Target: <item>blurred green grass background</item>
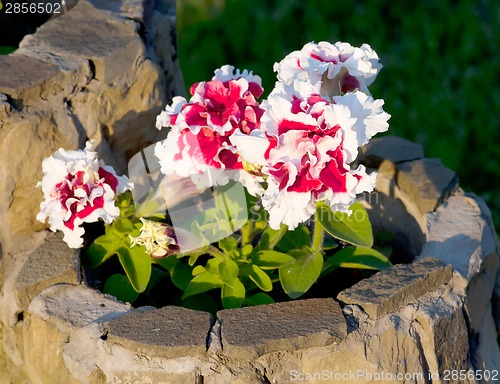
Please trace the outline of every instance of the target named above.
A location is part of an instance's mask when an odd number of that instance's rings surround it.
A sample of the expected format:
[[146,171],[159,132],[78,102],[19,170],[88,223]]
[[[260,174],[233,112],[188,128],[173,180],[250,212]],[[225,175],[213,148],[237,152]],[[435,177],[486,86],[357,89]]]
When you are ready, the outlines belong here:
[[309,41],[345,41],[357,46],[367,42],[377,52],[384,67],[371,89],[373,97],[385,99],[385,110],[392,115],[388,134],[397,135],[422,144],[427,157],[440,157],[444,164],[458,173],[462,187],[483,197],[492,209],[497,231],[500,232],[500,128],[499,124],[500,94],[500,0],[428,0],[412,2],[342,0],[177,0],[178,36],[180,61],[187,87],[195,82],[210,79],[215,69],[225,64],[231,64],[241,69],[246,68],[261,76],[267,94],[273,87],[276,75],[272,70],[273,63],[280,60],[291,51],[300,49]]

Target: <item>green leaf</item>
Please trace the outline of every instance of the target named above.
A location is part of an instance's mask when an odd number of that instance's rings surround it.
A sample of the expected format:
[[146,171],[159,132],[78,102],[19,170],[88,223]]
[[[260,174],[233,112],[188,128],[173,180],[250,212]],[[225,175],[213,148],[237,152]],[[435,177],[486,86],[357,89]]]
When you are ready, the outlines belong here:
[[193,266],[201,255],[203,254],[198,252],[197,252],[192,254],[191,254],[188,260],[188,264],[191,266]]
[[220,263],[218,267],[219,271],[219,275],[224,284],[231,285],[232,285],[235,280],[237,278],[239,270],[237,263],[230,259],[221,262]]
[[151,260],[148,254],[145,253],[142,247],[137,247],[127,248],[123,246],[117,249],[119,259],[132,286],[138,293],[143,292],[146,288],[150,278],[151,272]]
[[192,271],[192,275],[195,276],[207,271],[206,270],[205,267],[202,266],[202,265],[198,265],[194,267]]
[[329,235],[325,235],[323,241],[322,249],[325,251],[328,250],[334,249],[338,247],[339,247],[339,243],[331,236]]
[[286,294],[293,299],[297,298],[304,294],[317,280],[321,272],[323,264],[323,257],[321,251],[315,252],[308,248],[290,251],[289,255],[295,259],[295,263],[279,268],[279,276],[281,284]]
[[220,288],[223,284],[218,274],[211,273],[205,272],[193,277],[189,283],[182,297],[183,300],[191,296],[205,292],[213,289]]
[[191,296],[184,300],[182,300],[182,306],[186,308],[208,312],[214,314],[217,312],[217,305],[213,298],[208,294],[203,293],[193,296]]
[[131,285],[129,280],[126,275],[120,274],[115,274],[109,277],[104,286],[103,291],[105,294],[109,294],[114,296],[123,302],[133,303],[137,298],[139,294]]
[[271,291],[273,287],[271,279],[262,269],[255,265],[251,264],[246,264],[241,266],[241,274],[249,277],[251,281],[252,281],[262,290],[267,292]]
[[[7,46],[0,46],[0,55],[7,55],[15,51],[18,48]],[[1,6],[0,9],[1,11]],[[1,1],[0,3],[1,5]]]
[[186,290],[190,282],[193,278],[192,269],[189,265],[182,262],[178,262],[171,271],[171,279],[175,286],[181,290]]
[[223,307],[226,309],[233,308],[239,308],[242,304],[245,297],[245,287],[237,277],[229,284],[224,284],[222,288],[221,295]]
[[131,233],[134,229],[134,227],[133,222],[126,218],[117,218],[112,224],[116,230],[118,232],[122,234],[127,234]]
[[112,236],[106,234],[99,237],[94,240],[94,244],[96,244],[106,249],[107,250],[112,251],[117,249],[123,244],[123,240],[120,238]]
[[225,253],[229,254],[233,251],[238,247],[237,241],[234,237],[230,236],[220,240],[218,244],[220,249],[224,251]]
[[276,246],[276,249],[282,252],[287,252],[293,249],[298,249],[302,248],[311,244],[311,238],[309,229],[306,226],[302,225],[291,231],[287,231]]
[[215,200],[216,206],[226,215],[220,216],[230,220],[231,232],[240,228],[248,221],[247,202],[244,189],[238,182],[231,181],[223,186],[217,187],[217,193],[215,196]]
[[218,274],[219,272],[218,266],[221,262],[221,260],[217,258],[213,258],[208,260],[205,266],[207,273],[214,274]]
[[263,250],[258,252],[252,257],[252,262],[258,266],[263,269],[274,269],[282,267],[286,265],[295,263],[295,258],[287,254],[275,251],[269,250]]
[[258,305],[271,304],[275,302],[273,298],[267,294],[262,292],[259,292],[249,297],[245,298],[243,304],[247,306],[253,306]]
[[94,242],[89,246],[85,252],[83,259],[84,264],[92,269],[96,268],[105,261],[116,253],[113,251],[109,251],[105,248],[99,245]]
[[251,254],[253,250],[253,246],[250,244],[246,244],[241,250],[241,255],[245,258]]
[[387,269],[392,266],[391,262],[382,253],[370,248],[349,246],[339,251],[325,261],[324,269],[324,273],[340,267],[346,268],[369,269],[378,270]]
[[269,249],[273,249],[275,246],[282,238],[288,230],[288,226],[281,224],[280,230],[275,230],[268,226],[263,232],[256,249],[263,249],[261,250]]
[[346,213],[340,212],[333,212],[330,207],[323,203],[319,203],[315,214],[316,220],[320,222],[323,227],[329,234],[338,239],[351,244],[371,248],[373,245],[373,237],[371,224],[367,213],[365,209],[360,203],[356,203],[351,206],[352,213],[350,216]]
[[168,271],[171,272],[174,267],[180,262],[178,258],[174,255],[169,255],[169,256],[162,258],[152,258],[151,260],[152,262],[161,266]]

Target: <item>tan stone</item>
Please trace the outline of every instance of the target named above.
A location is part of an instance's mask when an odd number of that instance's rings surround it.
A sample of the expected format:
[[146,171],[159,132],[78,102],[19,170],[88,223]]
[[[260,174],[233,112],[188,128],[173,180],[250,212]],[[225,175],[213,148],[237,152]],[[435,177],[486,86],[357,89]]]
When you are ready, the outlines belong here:
[[422,146],[413,142],[404,139],[396,136],[389,136],[391,135],[378,138],[374,138],[366,145],[361,148],[361,160],[369,167],[378,168],[383,160],[388,160],[394,163],[401,163],[406,161],[410,161],[423,158],[424,154]]
[[16,287],[18,290],[17,294],[21,308],[27,308],[32,299],[46,288],[59,283],[79,284],[80,280],[80,264],[79,255],[75,250],[68,248],[62,240],[62,235],[48,232],[45,241],[36,248],[33,252],[29,254],[17,278]]
[[208,313],[175,306],[167,306],[159,309],[150,309],[132,312],[119,318],[112,320],[104,325],[109,342],[118,344],[126,348],[146,355],[171,358],[183,356],[203,356],[207,349],[207,337],[213,322],[213,316]]
[[426,293],[435,290],[450,280],[452,276],[452,268],[432,258],[425,259],[421,259],[411,264],[403,264],[395,265],[389,269],[381,271],[369,278],[363,280],[351,287],[343,291],[338,295],[337,299],[346,304],[354,304],[360,306],[371,318],[376,319],[396,311],[411,302],[416,300]]
[[73,378],[62,359],[63,345],[69,341],[69,335],[62,331],[55,325],[37,316],[31,316],[27,322],[24,337],[24,345],[25,367],[28,377],[33,384],[44,384],[52,382],[56,378],[61,383],[75,384],[79,382]]
[[305,300],[287,302],[228,310],[218,311],[217,316],[221,324],[221,336],[223,353],[233,357],[247,359],[251,357],[255,358],[264,354],[277,351],[291,351],[299,349],[323,346],[341,342],[346,335],[347,331],[346,321],[337,302],[331,299],[309,299]]
[[397,178],[397,183],[400,189],[407,193],[416,204],[422,214],[433,211],[442,203],[446,200],[448,196],[458,188],[458,177],[454,172],[444,166],[440,159],[420,159],[412,161],[400,163],[397,167],[398,171]]

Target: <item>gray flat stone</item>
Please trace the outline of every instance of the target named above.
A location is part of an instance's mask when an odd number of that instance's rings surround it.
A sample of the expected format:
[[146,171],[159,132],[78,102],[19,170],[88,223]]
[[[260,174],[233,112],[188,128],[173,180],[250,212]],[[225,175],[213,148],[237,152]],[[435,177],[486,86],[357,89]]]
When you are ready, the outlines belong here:
[[128,349],[137,351],[146,355],[172,358],[180,356],[204,355],[207,348],[207,338],[213,322],[213,316],[206,312],[197,311],[175,306],[168,306],[158,309],[153,309],[142,311],[135,311],[113,320],[104,325],[108,333],[107,337],[109,341],[123,346]]
[[250,359],[272,352],[283,351],[295,351],[301,349],[315,347],[321,347],[341,342],[347,336],[347,325],[339,304],[331,298],[295,301],[220,311],[216,314],[221,323],[221,335],[223,352],[231,357]]
[[59,68],[53,64],[41,60],[36,58],[18,54],[13,54],[9,55],[0,55],[0,66],[2,73],[0,77],[0,92],[13,97],[16,97],[21,94],[28,88],[33,88],[44,83],[44,81],[55,76],[59,73]]
[[82,285],[58,284],[46,289],[34,298],[28,308],[28,312],[32,315],[54,324],[64,332],[68,332],[73,329],[83,327],[93,322],[105,322],[122,315],[131,310],[129,305],[120,302],[114,297],[104,295],[100,292],[96,290],[88,288]]
[[428,258],[419,260],[411,264],[402,264],[396,265],[387,270],[381,271],[369,278],[361,281],[350,288],[343,291],[338,295],[337,299],[346,304],[354,304],[363,308],[370,318],[377,319],[389,313],[394,312],[428,292],[432,291],[449,281],[452,276],[452,267],[442,263],[435,258]]
[[458,178],[454,171],[447,168],[442,164],[440,159],[422,159],[403,163],[397,165],[398,172],[397,177],[397,183],[401,190],[408,194],[413,201],[417,204],[420,211],[423,214],[434,211],[439,205],[443,203],[450,194],[458,188]]
[[96,79],[107,82],[129,70],[144,49],[142,41],[136,32],[137,24],[129,20],[113,18],[108,12],[100,11],[85,0],[80,0],[78,4],[69,12],[63,16],[41,26],[34,35],[28,36],[21,42],[20,47],[30,49],[34,51],[54,54],[69,57],[91,59],[94,66]]
[[16,287],[18,290],[18,298],[22,307],[26,308],[34,297],[47,288],[55,284],[62,283],[77,284],[80,282],[79,261],[79,257],[76,251],[67,247],[67,244],[63,242],[61,232],[58,233],[48,232],[45,241],[28,256],[17,278]]
[[377,168],[383,160],[389,160],[396,164],[402,162],[424,158],[424,152],[422,146],[407,140],[394,136],[384,136],[384,137],[372,139],[367,145],[361,148],[361,157],[363,162],[369,167]]

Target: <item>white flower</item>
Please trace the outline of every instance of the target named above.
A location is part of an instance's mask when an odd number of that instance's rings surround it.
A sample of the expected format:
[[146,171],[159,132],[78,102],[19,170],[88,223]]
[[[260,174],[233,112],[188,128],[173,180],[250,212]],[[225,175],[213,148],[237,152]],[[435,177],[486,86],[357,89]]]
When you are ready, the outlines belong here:
[[292,230],[312,216],[316,208],[316,202],[323,201],[336,211],[349,212],[349,208],[355,201],[356,195],[364,191],[371,191],[375,183],[375,173],[368,175],[363,165],[354,170],[349,167],[357,156],[360,144],[354,126],[357,121],[351,114],[350,109],[344,105],[331,104],[325,99],[314,95],[307,99],[296,99],[292,102],[276,96],[268,97],[267,110],[262,119],[262,130],[277,139],[270,143],[270,150],[264,155],[266,163],[261,172],[266,175],[268,187],[262,197],[263,207],[269,212],[270,228],[278,229],[281,223],[286,224]]
[[38,185],[42,187],[44,199],[40,206],[40,211],[37,216],[38,221],[45,222],[47,218],[52,231],[61,230],[64,234],[63,240],[72,248],[80,248],[83,242],[84,229],[80,226],[85,222],[95,222],[100,218],[106,223],[111,223],[120,213],[119,208],[114,205],[115,196],[134,187],[126,176],[117,176],[113,168],[105,165],[97,157],[97,153],[93,151],[92,143],[88,141],[84,150],[68,150],[60,149],[42,162],[44,177]]
[[338,105],[343,105],[349,108],[352,117],[356,118],[356,121],[353,127],[354,131],[357,133],[359,146],[366,145],[375,134],[387,131],[389,127],[388,121],[391,116],[382,109],[384,104],[384,100],[375,100],[370,96],[362,92],[357,91],[347,93],[341,96],[334,96],[333,101]]
[[224,185],[231,179],[242,183],[253,196],[263,192],[260,183],[264,180],[256,175],[246,171],[240,155],[231,140],[232,135],[249,135],[260,127],[260,119],[264,111],[256,100],[263,92],[260,77],[246,70],[242,72],[226,65],[216,70],[212,80],[193,84],[190,90],[192,96],[188,102],[183,98],[174,98],[173,103],[164,110],[157,118],[157,126],[172,127],[166,139],[155,146],[155,154],[159,160],[162,173],[169,176],[174,173],[183,177],[190,177],[196,184],[201,183],[205,186]]
[[[145,245],[147,252],[151,257],[162,257],[174,252],[174,247],[178,244],[173,236],[173,232],[166,224],[141,218],[140,219],[142,223],[141,232],[139,236],[135,238],[129,235],[132,247],[136,245]],[[172,233],[172,237],[168,235]]]
[[309,42],[299,51],[295,51],[286,56],[281,62],[274,65],[274,69],[278,74],[278,80],[289,83],[295,80],[308,83],[315,88],[315,93],[330,97],[358,89],[368,94],[368,87],[375,79],[382,66],[379,62],[377,54],[368,44],[364,44],[360,47],[354,47],[347,43],[337,42],[333,44],[326,42],[315,43]]

